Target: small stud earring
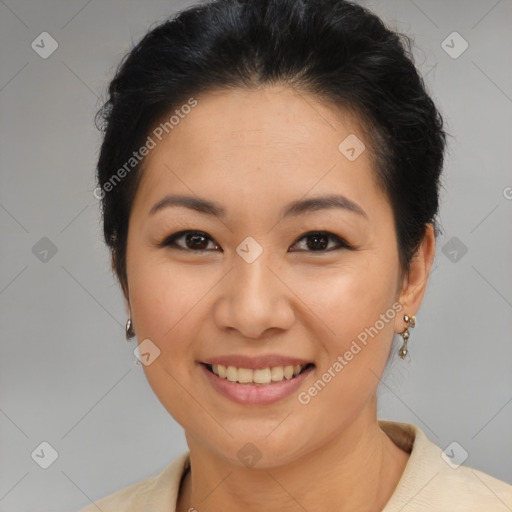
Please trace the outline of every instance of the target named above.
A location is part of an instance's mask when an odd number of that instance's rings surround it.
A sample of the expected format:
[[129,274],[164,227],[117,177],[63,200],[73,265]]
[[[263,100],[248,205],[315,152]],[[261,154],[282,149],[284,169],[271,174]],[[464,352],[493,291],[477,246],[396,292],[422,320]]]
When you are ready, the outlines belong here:
[[400,333],[404,341],[401,347],[398,352],[400,357],[404,359],[408,353],[407,345],[409,337],[410,337],[409,328],[414,328],[416,324],[416,320],[415,316],[410,316],[406,314],[404,316],[404,321],[408,324],[404,331]]

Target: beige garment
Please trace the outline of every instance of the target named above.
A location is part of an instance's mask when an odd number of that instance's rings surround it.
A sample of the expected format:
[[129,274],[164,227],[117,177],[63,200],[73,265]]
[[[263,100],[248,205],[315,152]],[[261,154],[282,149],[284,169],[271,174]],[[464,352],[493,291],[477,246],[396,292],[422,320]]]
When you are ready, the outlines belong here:
[[[411,424],[379,420],[379,426],[392,440],[398,446],[411,454],[407,464],[394,492],[382,512],[512,512],[512,485],[491,476],[478,470],[462,465],[455,469],[441,458],[441,449],[429,440],[422,430]],[[175,512],[178,492],[182,477],[189,466],[189,451],[179,456],[159,474],[140,481],[102,498],[78,512]]]

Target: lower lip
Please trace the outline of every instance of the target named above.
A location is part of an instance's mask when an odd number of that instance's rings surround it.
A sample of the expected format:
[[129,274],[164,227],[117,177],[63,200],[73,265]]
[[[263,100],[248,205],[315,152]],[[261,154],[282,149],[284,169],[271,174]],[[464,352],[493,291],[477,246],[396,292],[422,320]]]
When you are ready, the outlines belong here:
[[301,385],[314,368],[314,365],[308,368],[296,377],[291,379],[273,383],[266,385],[258,385],[242,384],[225,379],[218,376],[209,370],[204,364],[200,363],[200,367],[213,388],[222,395],[238,403],[246,405],[264,405],[276,402],[294,393]]

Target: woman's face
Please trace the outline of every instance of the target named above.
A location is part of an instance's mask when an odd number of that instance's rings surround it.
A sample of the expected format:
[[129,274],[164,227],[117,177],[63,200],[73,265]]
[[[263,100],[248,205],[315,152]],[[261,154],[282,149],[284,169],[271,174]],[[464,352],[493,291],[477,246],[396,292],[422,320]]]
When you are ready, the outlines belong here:
[[[351,425],[366,421],[387,359],[394,333],[403,329],[403,312],[397,304],[401,288],[398,254],[391,205],[375,184],[368,142],[353,118],[314,97],[276,86],[256,91],[236,90],[216,92],[197,98],[197,105],[159,141],[146,158],[143,178],[132,208],[127,247],[127,270],[130,309],[148,382],[165,408],[184,428],[189,440],[241,466],[246,453],[261,457],[258,467],[271,467],[296,460],[339,436]],[[200,211],[162,199],[177,195],[214,203],[220,212]],[[218,363],[246,370],[227,369],[228,379],[213,374],[203,363]],[[296,378],[286,379],[284,365],[313,364]],[[271,384],[243,384],[229,380],[269,379]],[[329,208],[310,201],[328,196],[335,198]],[[173,242],[169,236],[182,231],[201,232],[178,235]]]

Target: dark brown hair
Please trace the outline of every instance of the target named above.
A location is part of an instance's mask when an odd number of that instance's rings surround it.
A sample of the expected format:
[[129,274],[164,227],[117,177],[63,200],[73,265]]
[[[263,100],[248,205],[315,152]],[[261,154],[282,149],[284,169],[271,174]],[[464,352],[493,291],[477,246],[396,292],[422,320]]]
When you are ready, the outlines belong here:
[[419,246],[428,223],[433,224],[436,234],[440,231],[435,220],[438,210],[439,181],[443,163],[445,136],[442,118],[428,94],[411,57],[411,39],[387,28],[377,16],[359,5],[344,0],[215,0],[198,4],[179,13],[149,31],[122,60],[108,89],[109,97],[97,114],[97,125],[104,133],[97,169],[98,188],[101,192],[104,236],[112,255],[112,265],[127,297],[126,247],[130,210],[141,176],[139,163],[114,183],[112,179],[145,141],[154,125],[190,98],[217,88],[255,88],[269,84],[287,84],[357,113],[364,125],[375,156],[376,181],[389,198],[394,214],[402,275],[407,275],[411,259]]

